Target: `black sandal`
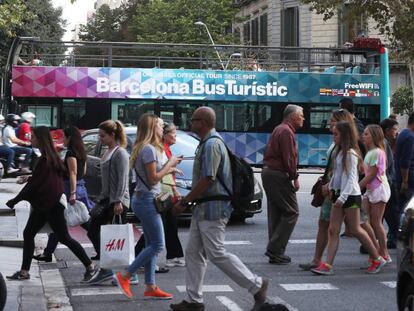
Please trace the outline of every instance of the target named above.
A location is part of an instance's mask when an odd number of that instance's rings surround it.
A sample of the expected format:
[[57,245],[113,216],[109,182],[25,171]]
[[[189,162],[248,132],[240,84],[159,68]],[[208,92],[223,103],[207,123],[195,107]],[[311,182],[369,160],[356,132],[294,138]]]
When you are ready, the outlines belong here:
[[13,275],[9,276],[7,276],[5,277],[9,280],[26,280],[30,279],[30,275],[29,273],[25,274],[22,274],[21,271],[19,271],[15,272]]

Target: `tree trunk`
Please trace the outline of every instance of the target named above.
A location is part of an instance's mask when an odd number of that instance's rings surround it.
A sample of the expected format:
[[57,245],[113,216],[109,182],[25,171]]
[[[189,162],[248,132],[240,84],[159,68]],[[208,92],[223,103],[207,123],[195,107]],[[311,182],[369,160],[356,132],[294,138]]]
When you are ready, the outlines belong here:
[[[410,80],[413,96],[413,102],[414,100],[414,59],[409,59],[407,63],[408,63],[409,70],[410,74]],[[412,109],[414,112],[414,101],[413,104],[413,109]]]

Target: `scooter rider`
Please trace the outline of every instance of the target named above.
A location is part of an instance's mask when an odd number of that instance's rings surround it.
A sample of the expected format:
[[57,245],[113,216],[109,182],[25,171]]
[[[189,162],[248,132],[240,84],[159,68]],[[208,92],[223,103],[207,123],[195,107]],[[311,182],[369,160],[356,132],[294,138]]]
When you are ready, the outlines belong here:
[[17,135],[18,139],[19,139],[26,142],[30,142],[31,140],[31,124],[36,117],[32,112],[25,112],[21,114],[21,116],[22,122],[18,128]]
[[4,168],[7,174],[9,174],[14,173],[18,171],[18,169],[13,168],[12,164],[13,164],[15,154],[14,150],[7,146],[3,143],[2,135],[3,129],[5,125],[5,119],[3,115],[0,115],[0,157],[2,157],[6,159],[6,167]]
[[[6,117],[6,126],[3,130],[3,140],[4,144],[14,150],[16,156],[23,154],[25,154],[25,157],[21,171],[21,172],[28,173],[30,172],[30,164],[32,153],[33,152],[31,148],[27,148],[32,144],[29,142],[23,141],[16,137],[15,130],[19,125],[20,117],[15,114],[8,114]],[[27,147],[22,147],[26,145]]]

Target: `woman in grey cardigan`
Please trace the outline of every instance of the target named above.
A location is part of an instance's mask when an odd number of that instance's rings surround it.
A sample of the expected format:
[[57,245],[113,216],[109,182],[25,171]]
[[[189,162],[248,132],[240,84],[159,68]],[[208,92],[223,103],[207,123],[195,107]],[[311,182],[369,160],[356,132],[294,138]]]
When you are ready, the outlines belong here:
[[[120,215],[123,221],[130,204],[129,189],[129,156],[125,148],[128,145],[124,128],[120,121],[106,120],[99,125],[99,138],[102,144],[108,147],[107,151],[103,155],[100,161],[102,189],[98,199],[100,201],[105,199],[109,199],[109,208],[105,209],[97,215],[92,214],[91,220],[89,225],[88,236],[92,243],[97,254],[93,259],[100,260],[100,228],[101,226],[112,222],[114,215]],[[112,279],[112,272],[109,270],[102,269],[95,277],[90,280],[89,284],[97,284]]]

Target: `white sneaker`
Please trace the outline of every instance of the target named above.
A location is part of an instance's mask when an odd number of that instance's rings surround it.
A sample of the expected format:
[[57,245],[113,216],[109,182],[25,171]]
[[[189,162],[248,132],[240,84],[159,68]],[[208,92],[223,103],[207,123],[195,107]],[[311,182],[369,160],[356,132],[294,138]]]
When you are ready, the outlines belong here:
[[386,264],[388,264],[392,263],[392,260],[390,256],[386,257],[388,258],[382,257],[386,262]]
[[182,267],[184,267],[186,264],[184,257],[180,257],[182,258],[176,258],[176,262],[177,266]]
[[185,262],[184,258],[176,258],[172,259],[167,259],[166,264],[167,267],[183,267],[185,266]]
[[19,171],[19,169],[12,168],[8,168],[10,169],[7,169],[7,174],[11,174]]

